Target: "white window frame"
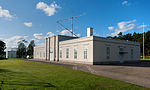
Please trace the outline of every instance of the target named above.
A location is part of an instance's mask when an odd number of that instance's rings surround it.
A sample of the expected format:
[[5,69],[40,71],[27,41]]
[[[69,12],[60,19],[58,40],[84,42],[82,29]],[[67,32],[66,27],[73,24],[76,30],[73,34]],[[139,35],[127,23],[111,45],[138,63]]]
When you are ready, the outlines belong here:
[[77,54],[78,56],[77,47],[78,46],[74,46],[74,59],[77,59],[78,58]]
[[84,59],[88,59],[88,45],[84,45]]
[[62,48],[60,48],[59,51],[59,58],[62,58]]
[[69,48],[66,48],[66,58],[69,58]]
[[131,48],[131,58],[133,58],[134,54],[134,50],[135,49]]
[[110,47],[107,46],[106,49],[106,59],[110,59]]

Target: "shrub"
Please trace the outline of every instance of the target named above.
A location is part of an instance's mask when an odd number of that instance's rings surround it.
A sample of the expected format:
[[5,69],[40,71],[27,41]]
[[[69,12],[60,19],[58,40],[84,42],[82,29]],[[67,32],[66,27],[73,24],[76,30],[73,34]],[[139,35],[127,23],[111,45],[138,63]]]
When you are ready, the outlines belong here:
[[0,55],[0,60],[2,60],[6,59],[6,58]]

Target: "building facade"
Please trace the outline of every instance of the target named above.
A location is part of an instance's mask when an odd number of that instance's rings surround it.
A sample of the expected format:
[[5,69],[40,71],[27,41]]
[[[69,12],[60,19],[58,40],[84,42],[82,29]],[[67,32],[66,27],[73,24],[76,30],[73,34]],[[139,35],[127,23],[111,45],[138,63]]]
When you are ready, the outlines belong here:
[[[66,61],[79,63],[92,64],[110,63],[114,63],[118,62],[122,63],[127,61],[130,62],[140,61],[140,44],[136,42],[127,41],[123,40],[117,40],[106,38],[94,36],[93,37],[91,33],[88,34],[91,34],[86,36],[88,37],[79,38],[67,36],[58,35],[46,38],[46,42],[45,45],[41,46],[42,47],[36,46],[34,49],[34,59],[38,59],[50,61]],[[44,56],[41,56],[42,55]]]
[[17,58],[17,48],[12,48],[8,50],[6,50],[6,58]]

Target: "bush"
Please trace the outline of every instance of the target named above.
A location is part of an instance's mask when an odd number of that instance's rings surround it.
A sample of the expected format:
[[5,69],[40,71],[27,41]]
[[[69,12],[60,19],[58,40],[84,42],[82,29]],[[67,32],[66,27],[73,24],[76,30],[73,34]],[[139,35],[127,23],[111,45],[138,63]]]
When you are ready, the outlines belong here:
[[7,59],[5,57],[1,56],[0,55],[0,60],[2,60]]

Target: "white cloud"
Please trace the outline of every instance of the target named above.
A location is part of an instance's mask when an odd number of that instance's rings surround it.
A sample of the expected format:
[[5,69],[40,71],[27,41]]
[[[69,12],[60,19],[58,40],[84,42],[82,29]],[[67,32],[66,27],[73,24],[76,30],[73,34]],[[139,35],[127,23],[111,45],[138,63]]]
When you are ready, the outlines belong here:
[[12,46],[16,46],[19,41],[24,40],[28,38],[28,36],[13,36],[13,37],[5,39],[2,40],[6,43],[7,46],[12,45]]
[[49,37],[54,36],[52,35],[56,35],[54,33],[50,32],[48,32],[47,35]]
[[12,18],[12,15],[10,15],[9,11],[5,9],[2,9],[2,6],[0,6],[0,17],[3,17],[8,19]]
[[32,27],[32,22],[24,22],[24,25],[28,27]]
[[143,28],[144,26],[144,28],[148,26],[149,25],[141,25],[139,26],[135,29],[139,30]]
[[134,29],[136,25],[136,24],[133,23],[137,21],[135,20],[131,20],[133,21],[126,21],[120,22],[117,24],[117,28],[114,28],[114,32],[110,34],[113,36],[114,36],[118,35],[121,31],[123,33]]
[[37,39],[44,39],[45,38],[42,33],[36,33],[32,35]]
[[128,2],[130,1],[124,1],[123,0],[122,5],[125,5],[128,6],[132,4]]
[[54,2],[49,5],[47,5],[47,4],[43,2],[39,2],[36,7],[36,9],[38,9],[44,11],[46,15],[47,14],[49,16],[50,16],[54,15],[57,11],[55,10],[58,8],[62,8],[59,6]]
[[110,30],[114,30],[114,28],[115,27],[111,26],[107,28]]
[[72,36],[70,35],[72,35],[71,32],[70,32],[67,30],[63,30],[59,33],[62,35]]
[[82,35],[80,34],[75,34],[79,37]]
[[30,39],[33,40],[38,43],[40,41],[36,39]]
[[[67,30],[62,30],[60,33],[59,31],[60,35],[72,36],[72,33]],[[75,34],[79,37],[82,35],[79,34]],[[72,31],[71,29],[70,31]],[[74,34],[73,36],[75,36]]]

